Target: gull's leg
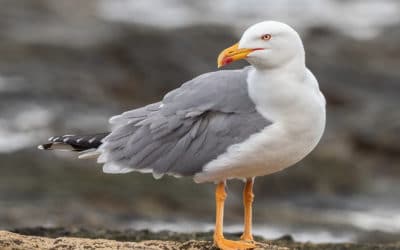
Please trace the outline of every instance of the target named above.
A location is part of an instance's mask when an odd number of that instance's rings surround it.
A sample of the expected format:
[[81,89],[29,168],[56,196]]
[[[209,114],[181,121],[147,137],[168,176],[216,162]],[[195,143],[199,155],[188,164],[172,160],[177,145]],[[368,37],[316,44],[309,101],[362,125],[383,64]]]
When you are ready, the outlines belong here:
[[243,250],[248,249],[255,248],[255,245],[253,244],[240,241],[233,241],[225,239],[223,235],[223,223],[224,207],[224,203],[226,199],[227,195],[225,189],[225,182],[221,182],[217,185],[215,194],[216,198],[216,219],[214,237],[214,242],[220,249],[225,250]]
[[243,191],[243,195],[244,213],[244,231],[242,236],[241,237],[242,240],[246,241],[253,242],[252,227],[252,205],[254,198],[253,190],[254,178],[248,178],[246,182],[245,187]]
[[220,239],[224,239],[223,232],[223,223],[224,207],[224,203],[226,199],[227,195],[225,189],[225,182],[221,182],[217,185],[215,194],[216,202],[216,220],[214,236],[214,240]]

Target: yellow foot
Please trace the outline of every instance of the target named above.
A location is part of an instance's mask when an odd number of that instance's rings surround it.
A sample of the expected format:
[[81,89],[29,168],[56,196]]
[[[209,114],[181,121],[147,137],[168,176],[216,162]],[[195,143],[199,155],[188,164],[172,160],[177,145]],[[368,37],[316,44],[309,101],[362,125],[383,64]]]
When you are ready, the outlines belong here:
[[254,240],[252,235],[250,234],[243,234],[240,238],[242,241],[254,243]]
[[242,241],[236,241],[228,240],[224,238],[220,237],[216,237],[214,240],[215,244],[222,250],[243,250],[252,249],[256,247],[256,245],[254,244]]

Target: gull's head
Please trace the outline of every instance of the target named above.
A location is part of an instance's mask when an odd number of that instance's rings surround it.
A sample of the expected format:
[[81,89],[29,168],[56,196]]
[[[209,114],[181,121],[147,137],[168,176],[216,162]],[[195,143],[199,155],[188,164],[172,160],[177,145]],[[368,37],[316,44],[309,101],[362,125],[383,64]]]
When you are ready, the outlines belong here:
[[235,61],[242,59],[246,59],[251,64],[257,68],[273,68],[284,64],[296,59],[304,61],[304,48],[300,37],[296,31],[288,25],[277,21],[265,21],[253,25],[244,32],[239,42],[228,48],[222,51],[218,57],[218,67],[221,67]]

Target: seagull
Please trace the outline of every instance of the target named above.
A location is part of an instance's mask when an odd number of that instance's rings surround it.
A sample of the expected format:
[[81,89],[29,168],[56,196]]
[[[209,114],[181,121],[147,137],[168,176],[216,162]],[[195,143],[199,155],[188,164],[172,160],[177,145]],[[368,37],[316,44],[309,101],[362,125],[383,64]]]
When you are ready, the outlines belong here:
[[[81,136],[71,135],[51,137],[49,143],[38,146],[45,150],[56,149],[76,151],[80,153],[79,158],[97,158],[97,162],[103,164],[104,173],[126,173],[134,171],[152,174],[157,179],[166,174],[178,177],[192,177],[196,183],[212,182],[216,183],[216,219],[213,239],[216,246],[223,250],[250,249],[256,247],[252,233],[252,206],[254,198],[253,187],[255,177],[267,175],[280,171],[300,161],[314,149],[323,135],[326,119],[326,101],[312,72],[306,67],[303,43],[297,32],[287,24],[275,21],[263,21],[249,27],[243,34],[239,42],[221,52],[217,60],[218,68],[238,60],[245,59],[251,65],[235,70],[220,70],[203,74],[184,83],[178,88],[166,94],[161,101],[137,109],[131,110],[110,118],[111,132]],[[243,193],[244,213],[244,230],[240,240],[236,241],[225,239],[223,233],[224,203],[227,197],[226,182],[231,179],[239,179],[245,182]]]

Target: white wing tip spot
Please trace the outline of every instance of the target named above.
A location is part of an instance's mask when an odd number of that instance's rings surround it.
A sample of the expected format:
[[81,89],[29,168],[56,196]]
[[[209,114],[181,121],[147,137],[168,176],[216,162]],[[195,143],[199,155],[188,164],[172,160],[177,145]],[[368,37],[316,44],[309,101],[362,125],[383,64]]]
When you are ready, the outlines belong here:
[[157,180],[162,178],[164,174],[160,173],[152,172],[153,178]]
[[118,121],[121,117],[121,115],[115,115],[117,116],[113,116],[109,119],[109,123],[113,124],[118,122]]

